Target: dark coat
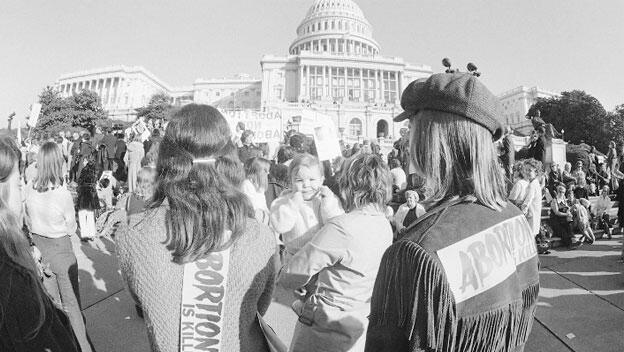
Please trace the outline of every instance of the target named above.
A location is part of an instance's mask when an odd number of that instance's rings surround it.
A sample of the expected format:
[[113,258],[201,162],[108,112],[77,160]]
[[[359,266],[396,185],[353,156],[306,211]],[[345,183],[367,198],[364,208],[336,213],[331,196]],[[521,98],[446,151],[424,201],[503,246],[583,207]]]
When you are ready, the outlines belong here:
[[[80,351],[77,341],[67,317],[63,312],[56,308],[40,286],[32,284],[32,278],[24,268],[16,264],[8,258],[4,252],[0,250],[0,292],[0,307],[2,311],[0,318],[0,351],[29,352],[41,351],[60,352],[69,352]],[[43,298],[45,309],[45,320],[43,325],[32,339],[26,340],[24,333],[33,330],[34,324],[39,318],[39,304],[33,299],[36,289]]]

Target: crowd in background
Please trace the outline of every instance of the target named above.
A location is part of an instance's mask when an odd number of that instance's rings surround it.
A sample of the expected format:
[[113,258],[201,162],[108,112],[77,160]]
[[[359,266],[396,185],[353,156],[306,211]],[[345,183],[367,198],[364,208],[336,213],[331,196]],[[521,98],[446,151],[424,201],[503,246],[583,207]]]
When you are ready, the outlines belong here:
[[[318,160],[313,138],[290,130],[277,148],[254,143],[254,133],[239,123],[232,132],[226,119],[213,106],[190,104],[181,109],[166,123],[138,120],[126,131],[96,130],[91,133],[60,133],[26,141],[21,147],[8,136],[0,141],[0,184],[8,191],[1,193],[0,222],[2,229],[0,279],[17,283],[9,290],[1,284],[0,350],[93,351],[81,312],[76,260],[69,237],[78,234],[84,240],[106,235],[115,239],[120,268],[140,315],[144,318],[153,351],[180,351],[185,269],[213,253],[227,253],[229,260],[221,295],[227,297],[208,320],[219,323],[220,348],[225,351],[252,351],[285,350],[263,326],[263,318],[278,289],[295,297],[289,303],[298,317],[290,351],[335,351],[482,350],[522,350],[530,333],[539,290],[535,237],[540,234],[543,190],[550,189],[554,218],[562,226],[558,231],[571,231],[570,221],[580,227],[588,216],[583,203],[591,191],[587,179],[601,187],[600,171],[589,175],[580,166],[568,172],[569,181],[583,186],[563,189],[557,181],[567,175],[554,167],[548,178],[542,173],[540,136],[531,140],[534,157],[516,162],[496,115],[498,99],[471,74],[447,73],[412,82],[401,97],[405,112],[394,119],[410,123],[388,153],[375,140],[341,146],[342,154],[331,160]],[[494,256],[500,263],[500,285],[485,285],[480,268]],[[17,303],[24,312],[17,325],[7,323],[19,310],[9,309]],[[588,241],[593,241],[591,227],[581,227]],[[607,162],[607,175],[616,175],[613,163]],[[503,152],[497,150],[496,140],[503,140]],[[596,216],[610,224],[603,211]]]

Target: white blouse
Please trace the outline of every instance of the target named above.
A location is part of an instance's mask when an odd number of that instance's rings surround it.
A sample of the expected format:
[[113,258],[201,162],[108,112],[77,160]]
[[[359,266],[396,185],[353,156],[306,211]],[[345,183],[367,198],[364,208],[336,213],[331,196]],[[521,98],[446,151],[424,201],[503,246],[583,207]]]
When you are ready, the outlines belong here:
[[75,234],[77,227],[74,205],[72,196],[70,192],[65,186],[61,186],[54,189],[43,192],[39,192],[28,184],[26,192],[26,199],[25,203],[26,207],[27,222],[29,226],[30,231],[41,236],[51,238],[58,238],[69,235]]

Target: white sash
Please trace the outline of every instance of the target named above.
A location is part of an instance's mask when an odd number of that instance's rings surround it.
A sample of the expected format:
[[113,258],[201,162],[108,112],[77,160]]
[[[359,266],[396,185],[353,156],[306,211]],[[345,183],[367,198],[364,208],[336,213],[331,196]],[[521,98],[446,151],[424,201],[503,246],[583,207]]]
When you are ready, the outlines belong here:
[[204,258],[184,265],[183,289],[180,324],[180,352],[186,352],[205,351],[218,352],[222,351],[223,324],[224,310],[226,298],[226,287],[229,269],[230,248],[220,252],[214,252]]

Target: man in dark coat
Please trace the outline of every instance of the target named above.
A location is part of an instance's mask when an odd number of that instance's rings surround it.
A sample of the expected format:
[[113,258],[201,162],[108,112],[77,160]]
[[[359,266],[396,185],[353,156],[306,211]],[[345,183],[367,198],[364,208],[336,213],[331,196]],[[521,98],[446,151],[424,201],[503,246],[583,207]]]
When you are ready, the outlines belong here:
[[510,182],[512,181],[513,171],[513,166],[515,162],[515,150],[513,141],[512,137],[512,129],[508,126],[506,129],[506,134],[502,141],[502,145],[501,149],[500,158],[501,163],[503,166],[507,180]]
[[103,138],[101,143],[105,146],[108,160],[107,161],[106,170],[112,170],[115,158],[115,150],[117,142],[117,138],[114,135],[112,129],[108,128],[106,134]]

